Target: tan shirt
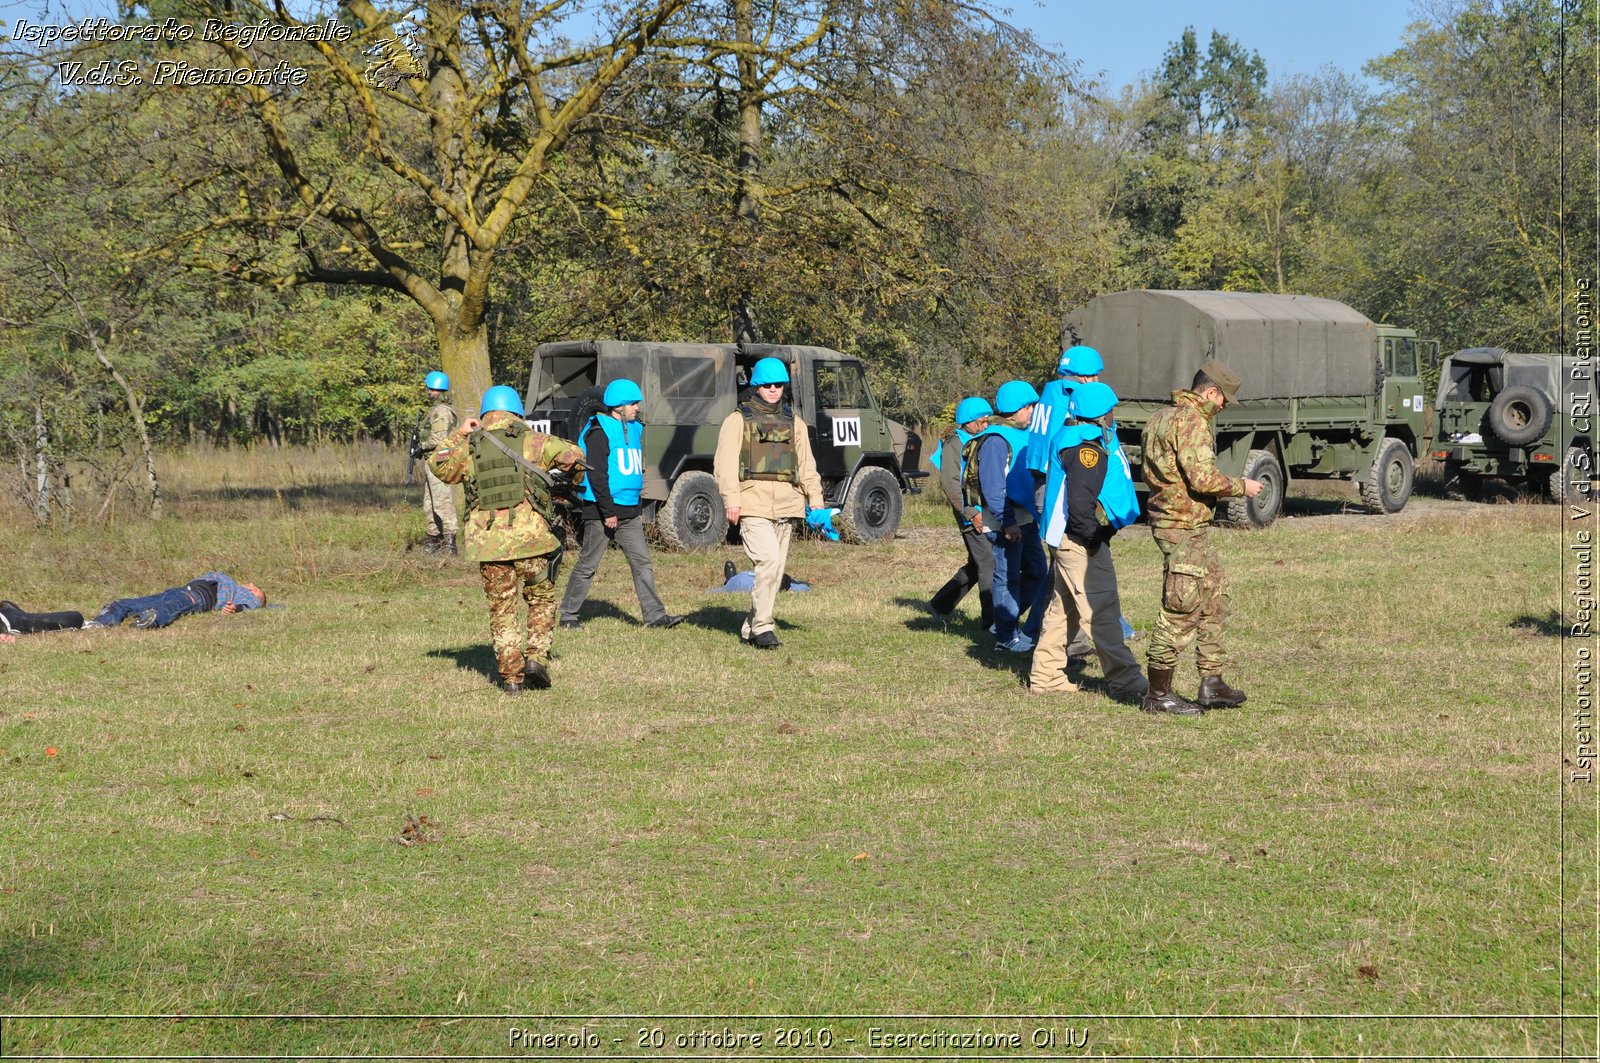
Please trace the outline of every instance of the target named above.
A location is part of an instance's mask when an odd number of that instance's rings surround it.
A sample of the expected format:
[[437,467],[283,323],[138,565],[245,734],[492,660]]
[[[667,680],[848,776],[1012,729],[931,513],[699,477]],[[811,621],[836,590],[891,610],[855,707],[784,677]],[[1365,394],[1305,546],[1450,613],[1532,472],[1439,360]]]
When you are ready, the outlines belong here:
[[811,509],[823,506],[823,490],[810,447],[808,428],[797,415],[794,420],[794,431],[798,484],[768,480],[739,480],[740,454],[743,445],[744,416],[737,409],[721,424],[714,460],[714,474],[725,508],[739,508],[742,516],[753,516],[771,519],[804,518],[808,499]]

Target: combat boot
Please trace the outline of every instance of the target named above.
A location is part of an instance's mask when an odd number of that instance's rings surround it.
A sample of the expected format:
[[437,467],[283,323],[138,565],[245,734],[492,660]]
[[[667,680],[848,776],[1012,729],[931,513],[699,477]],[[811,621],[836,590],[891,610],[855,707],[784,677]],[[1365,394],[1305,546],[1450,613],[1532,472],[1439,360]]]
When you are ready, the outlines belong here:
[[421,547],[423,552],[430,555],[437,554],[443,546],[443,536],[438,534],[429,534]]
[[1207,709],[1236,707],[1245,703],[1247,698],[1245,693],[1227,684],[1219,674],[1203,677],[1199,687],[1197,703]]
[[450,556],[458,556],[456,535],[452,533],[444,537],[444,544],[443,549],[446,554]]
[[1203,707],[1182,698],[1171,691],[1171,682],[1174,669],[1149,666],[1148,671],[1148,689],[1142,701],[1141,708],[1144,712],[1157,713],[1167,713],[1177,715],[1196,715],[1206,711]]
[[515,680],[507,679],[503,679],[501,685],[505,694],[510,695],[520,695],[524,688],[523,683]]
[[552,681],[547,668],[542,663],[530,659],[525,662],[524,675],[524,684],[535,689],[547,689],[551,687]]

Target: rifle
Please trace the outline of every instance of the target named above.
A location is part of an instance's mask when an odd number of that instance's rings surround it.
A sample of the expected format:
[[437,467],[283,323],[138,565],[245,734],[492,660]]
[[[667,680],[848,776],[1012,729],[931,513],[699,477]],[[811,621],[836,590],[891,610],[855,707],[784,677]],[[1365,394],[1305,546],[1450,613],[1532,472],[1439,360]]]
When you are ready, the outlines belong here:
[[414,466],[417,458],[421,456],[420,441],[420,424],[414,424],[410,439],[408,443],[408,458],[406,473],[405,486],[412,486],[414,482]]

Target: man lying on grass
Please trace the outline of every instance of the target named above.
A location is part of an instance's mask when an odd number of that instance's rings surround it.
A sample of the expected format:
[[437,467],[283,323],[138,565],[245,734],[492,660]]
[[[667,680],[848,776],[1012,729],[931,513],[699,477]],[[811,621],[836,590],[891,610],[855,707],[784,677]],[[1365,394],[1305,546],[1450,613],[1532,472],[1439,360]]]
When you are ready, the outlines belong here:
[[183,586],[170,588],[151,595],[118,599],[108,603],[96,617],[83,625],[85,629],[118,626],[131,615],[136,627],[143,629],[165,627],[184,615],[215,610],[228,614],[265,606],[265,595],[255,584],[238,582],[222,572],[206,572]]

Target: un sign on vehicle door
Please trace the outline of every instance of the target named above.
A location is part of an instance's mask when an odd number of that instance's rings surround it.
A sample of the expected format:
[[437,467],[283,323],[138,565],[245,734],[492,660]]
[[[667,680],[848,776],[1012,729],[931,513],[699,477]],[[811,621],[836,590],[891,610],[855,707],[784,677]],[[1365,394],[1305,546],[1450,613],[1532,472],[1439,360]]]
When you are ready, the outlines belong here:
[[861,418],[857,417],[836,417],[832,419],[832,441],[835,446],[859,446],[861,442]]

